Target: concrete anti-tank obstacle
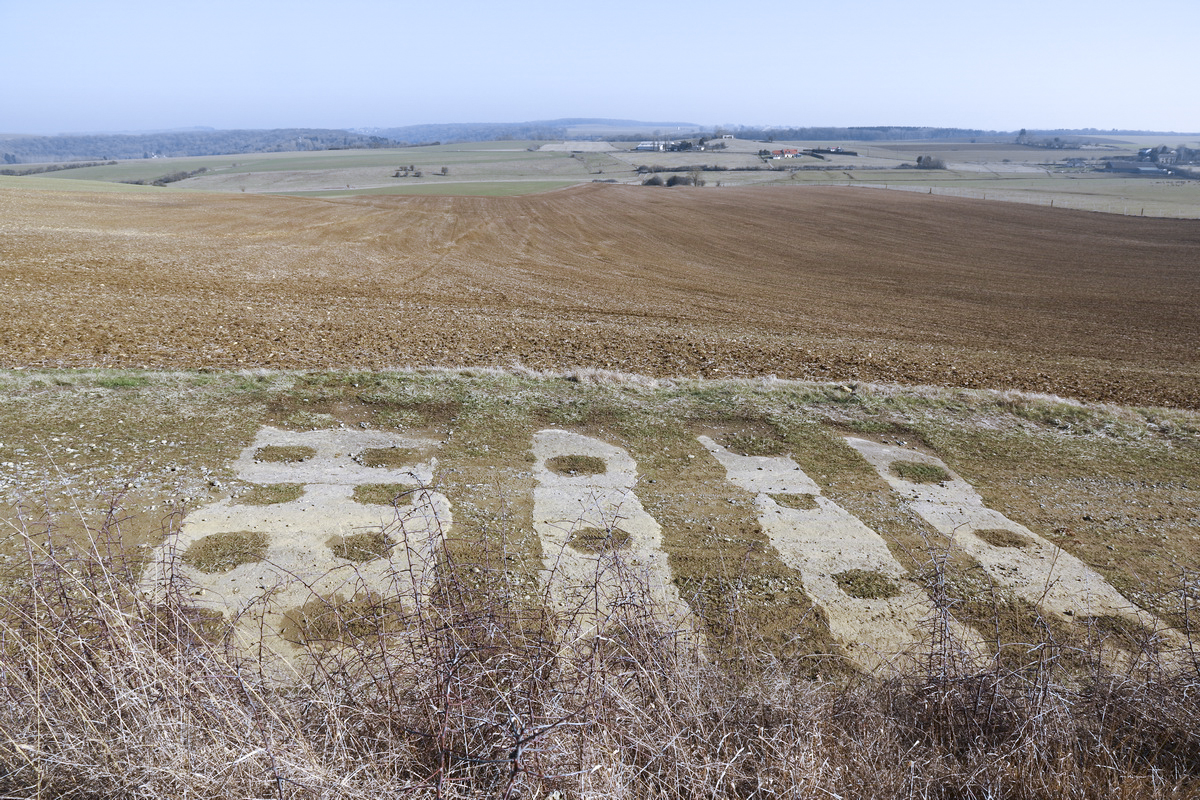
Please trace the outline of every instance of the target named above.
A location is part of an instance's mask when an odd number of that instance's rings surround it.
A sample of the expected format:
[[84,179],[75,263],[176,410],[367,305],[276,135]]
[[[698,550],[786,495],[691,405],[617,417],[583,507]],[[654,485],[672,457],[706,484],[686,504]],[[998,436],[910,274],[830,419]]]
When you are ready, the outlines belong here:
[[[354,457],[366,450],[427,450],[437,443],[374,431],[340,430],[298,432],[264,426],[232,466],[238,478],[258,484],[300,484],[304,492],[293,501],[254,506],[230,497],[198,508],[184,518],[179,534],[160,547],[143,581],[150,592],[163,593],[171,580],[180,581],[194,607],[216,611],[238,622],[237,630],[245,646],[264,644],[287,657],[295,650],[283,636],[288,614],[313,601],[330,603],[366,592],[376,592],[387,599],[410,606],[421,600],[426,587],[417,584],[431,574],[434,545],[448,530],[452,522],[449,500],[430,488],[437,459],[408,466],[366,466]],[[223,570],[204,571],[185,562],[188,551],[211,535],[264,534],[267,548],[261,558]],[[363,503],[353,499],[356,485],[387,484],[412,488],[397,506]],[[364,534],[382,536],[380,557],[358,556],[342,558],[333,549]],[[269,447],[306,448],[310,455],[297,462],[256,461],[256,454]]]
[[[974,487],[951,471],[940,459],[922,452],[848,436],[846,442],[861,454],[890,486],[905,498],[910,508],[979,563],[991,579],[1017,596],[1060,618],[1078,621],[1101,616],[1121,617],[1159,632],[1170,647],[1179,643],[1179,636],[1147,612],[1137,607],[1086,564],[1029,529],[986,506]],[[944,470],[945,480],[921,482],[898,475],[897,465],[916,464]]]
[[[983,651],[982,641],[969,629],[937,611],[928,596],[909,580],[907,572],[889,551],[886,540],[836,503],[821,495],[821,488],[789,457],[743,456],[731,452],[709,437],[701,436],[698,441],[724,466],[729,482],[753,494],[758,521],[785,564],[799,572],[806,592],[825,613],[831,631],[853,663],[867,671],[903,666],[906,659],[924,655],[938,624],[957,643],[956,652],[974,655]],[[857,574],[873,577],[889,596],[861,597],[852,595],[840,586],[838,577]],[[809,508],[794,508],[779,504],[771,495],[807,495]]]
[[534,434],[535,478],[533,524],[542,544],[543,562],[540,579],[554,609],[568,620],[574,635],[584,636],[599,632],[630,610],[636,622],[651,616],[668,631],[692,634],[695,622],[672,582],[659,523],[644,510],[635,492],[636,462],[624,449],[572,432],[550,429]]

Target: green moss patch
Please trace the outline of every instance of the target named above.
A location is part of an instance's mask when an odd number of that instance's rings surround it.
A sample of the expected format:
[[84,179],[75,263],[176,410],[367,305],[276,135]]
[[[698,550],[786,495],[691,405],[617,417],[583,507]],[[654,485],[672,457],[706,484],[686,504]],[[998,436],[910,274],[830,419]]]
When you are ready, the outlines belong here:
[[580,475],[603,474],[607,472],[607,465],[604,459],[595,456],[581,455],[564,455],[552,457],[546,461],[546,466],[550,471],[562,475]]
[[880,572],[858,569],[851,569],[833,576],[840,589],[849,596],[862,599],[888,599],[900,595],[899,584]]
[[356,562],[365,562],[378,558],[386,556],[392,544],[383,531],[358,533],[350,536],[332,538],[326,543],[337,557]]
[[258,449],[255,453],[254,460],[259,462],[282,463],[295,463],[304,461],[317,455],[315,449],[306,446],[294,445],[289,446],[281,445],[269,445]]
[[220,573],[227,572],[242,564],[261,561],[265,557],[268,546],[266,533],[244,531],[212,534],[192,544],[183,554],[182,559],[185,564],[206,573]]
[[932,483],[939,483],[951,480],[951,475],[943,468],[937,465],[912,461],[897,461],[892,463],[891,470],[896,476],[908,481],[921,484]]
[[630,537],[628,533],[622,530],[615,528],[608,530],[600,528],[589,527],[576,530],[568,542],[569,546],[579,551],[591,553],[601,553],[622,548],[627,545]]
[[248,491],[238,497],[237,502],[247,505],[268,505],[285,503],[295,501],[303,495],[304,489],[301,484],[287,483],[255,485]]
[[370,505],[392,505],[397,506],[410,504],[410,497],[409,493],[413,491],[414,487],[402,484],[384,483],[371,483],[354,486],[353,499],[358,503]]
[[1017,548],[1030,546],[1034,542],[1029,537],[1014,531],[1003,529],[986,529],[973,531],[973,534],[987,543],[996,547]]

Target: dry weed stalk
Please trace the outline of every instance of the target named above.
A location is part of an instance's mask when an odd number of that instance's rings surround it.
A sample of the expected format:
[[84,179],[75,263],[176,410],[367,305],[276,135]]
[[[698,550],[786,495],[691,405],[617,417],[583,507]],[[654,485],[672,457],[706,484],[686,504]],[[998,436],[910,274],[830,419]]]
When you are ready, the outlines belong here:
[[[28,519],[20,532],[27,563],[8,576],[0,608],[0,798],[377,798],[384,797],[601,798],[1023,798],[1188,797],[1200,790],[1200,677],[1194,663],[1176,669],[1153,664],[1135,674],[1106,672],[1099,657],[1068,662],[1052,629],[1025,645],[1026,658],[975,665],[956,650],[946,616],[925,660],[912,673],[886,680],[812,680],[756,643],[752,631],[734,620],[743,657],[723,664],[706,657],[694,640],[663,628],[646,588],[632,585],[597,637],[563,638],[580,625],[513,590],[503,536],[479,543],[469,564],[435,531],[436,560],[418,564],[384,590],[363,591],[356,603],[327,603],[325,622],[304,640],[302,678],[281,684],[255,655],[225,648],[230,622],[200,615],[187,606],[185,588],[153,601],[139,591],[140,562],[121,546],[121,517],[115,508],[83,547],[56,546],[49,524]],[[953,607],[942,561],[934,557],[930,587],[941,610]],[[426,542],[399,545],[425,552]]]

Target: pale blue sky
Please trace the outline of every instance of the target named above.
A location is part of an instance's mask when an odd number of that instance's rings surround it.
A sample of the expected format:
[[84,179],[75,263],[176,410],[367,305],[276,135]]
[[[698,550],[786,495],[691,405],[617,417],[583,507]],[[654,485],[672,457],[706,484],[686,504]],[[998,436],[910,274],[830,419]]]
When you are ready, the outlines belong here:
[[1081,127],[1200,131],[1195,0],[1162,0],[1144,5],[1106,0],[1020,0],[983,4],[962,0],[866,1],[857,3],[711,0],[487,3],[275,0],[103,0],[0,0],[0,75],[0,132],[40,133],[158,129],[202,125],[223,128],[395,126],[431,122],[522,121],[573,116],[752,125],[928,125],[996,129]]

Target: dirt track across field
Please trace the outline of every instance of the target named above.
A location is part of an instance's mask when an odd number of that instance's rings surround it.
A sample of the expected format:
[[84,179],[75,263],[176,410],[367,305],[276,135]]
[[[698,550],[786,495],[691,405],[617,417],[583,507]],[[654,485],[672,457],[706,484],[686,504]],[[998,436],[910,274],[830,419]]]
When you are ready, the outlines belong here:
[[510,198],[365,197],[339,200],[203,194],[124,195],[5,190],[0,196],[0,366],[89,366],[180,368],[372,369],[416,365],[524,365],[534,368],[596,367],[655,375],[799,377],[1019,389],[1123,403],[1200,407],[1200,221],[1134,218],[904,193],[831,187],[674,190],[617,186],[588,186],[537,196]]

